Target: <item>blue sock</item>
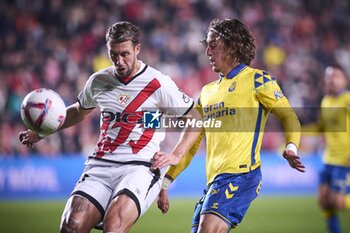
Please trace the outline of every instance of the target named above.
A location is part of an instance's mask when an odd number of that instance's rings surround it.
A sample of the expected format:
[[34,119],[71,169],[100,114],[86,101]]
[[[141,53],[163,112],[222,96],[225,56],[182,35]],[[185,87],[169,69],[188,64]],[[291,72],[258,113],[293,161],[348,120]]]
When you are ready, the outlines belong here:
[[334,214],[330,216],[327,219],[327,223],[328,229],[330,233],[341,233],[340,225],[338,215]]

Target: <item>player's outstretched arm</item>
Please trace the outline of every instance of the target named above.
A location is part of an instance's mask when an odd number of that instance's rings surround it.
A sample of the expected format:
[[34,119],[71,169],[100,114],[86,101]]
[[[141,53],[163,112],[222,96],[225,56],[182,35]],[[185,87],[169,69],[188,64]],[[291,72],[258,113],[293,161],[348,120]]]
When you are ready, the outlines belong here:
[[[76,102],[76,103],[69,106],[66,108],[67,113],[64,124],[62,126],[59,130],[66,128],[67,128],[78,123],[84,119],[86,115],[92,111],[93,110],[86,110],[81,108],[78,102]],[[33,131],[28,129],[28,130],[20,132],[19,135],[19,141],[24,145],[31,147],[36,143],[45,137]]]
[[85,109],[81,108],[79,103],[77,102],[67,107],[67,113],[66,118],[64,123],[60,129],[64,129],[74,125],[78,123],[84,119],[93,109]]

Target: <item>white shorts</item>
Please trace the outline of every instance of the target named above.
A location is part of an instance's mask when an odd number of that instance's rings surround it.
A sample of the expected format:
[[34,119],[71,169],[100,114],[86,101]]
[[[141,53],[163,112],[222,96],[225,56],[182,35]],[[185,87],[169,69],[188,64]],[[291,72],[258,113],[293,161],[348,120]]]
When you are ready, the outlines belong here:
[[125,194],[131,198],[135,203],[138,209],[139,217],[146,212],[146,211],[155,200],[161,188],[162,181],[163,177],[157,169],[155,172],[150,171],[149,167],[142,165],[127,164],[129,165],[111,164],[109,163],[105,165],[90,165],[86,166],[71,195],[79,195],[84,197],[94,204],[101,214],[102,219],[110,202],[117,196],[121,194]]

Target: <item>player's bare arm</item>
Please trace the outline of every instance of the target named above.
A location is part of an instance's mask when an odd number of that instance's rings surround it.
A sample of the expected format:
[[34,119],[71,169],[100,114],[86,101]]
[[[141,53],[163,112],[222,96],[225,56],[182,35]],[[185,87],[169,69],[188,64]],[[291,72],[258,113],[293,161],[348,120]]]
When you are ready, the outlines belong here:
[[157,202],[157,206],[162,212],[164,214],[168,212],[170,205],[168,196],[168,192],[167,189],[161,189],[161,190],[158,196]]
[[[153,170],[164,167],[170,165],[175,165],[179,163],[182,158],[190,149],[194,144],[200,135],[202,129],[200,128],[192,127],[188,127],[181,135],[179,141],[176,145],[171,153],[162,152],[162,151],[156,153],[153,157],[153,162],[151,168]],[[192,108],[188,114],[190,118],[198,120],[202,120],[202,116],[201,115],[196,108]]]
[[60,129],[64,129],[76,124],[82,121],[93,109],[85,109],[81,108],[79,103],[77,102],[67,107],[67,115],[64,123]]
[[[60,130],[66,128],[67,128],[78,123],[84,119],[86,115],[92,111],[92,109],[87,110],[80,107],[79,103],[77,102],[67,107],[67,113],[65,121]],[[29,129],[28,130],[20,132],[19,135],[19,139],[22,144],[32,148],[33,144],[41,140],[43,138],[39,136],[39,134]]]

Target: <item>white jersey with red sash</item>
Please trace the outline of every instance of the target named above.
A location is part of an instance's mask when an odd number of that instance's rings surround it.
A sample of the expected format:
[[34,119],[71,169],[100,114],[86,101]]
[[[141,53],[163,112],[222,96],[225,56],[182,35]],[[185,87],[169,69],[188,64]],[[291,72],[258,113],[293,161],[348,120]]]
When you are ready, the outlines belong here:
[[93,164],[101,161],[125,162],[138,161],[149,162],[153,156],[160,148],[160,144],[164,137],[164,130],[158,130],[154,128],[143,128],[143,112],[150,110],[158,110],[163,113],[172,114],[180,116],[184,115],[190,110],[193,105],[193,100],[183,93],[176,85],[172,79],[153,68],[148,66],[141,62],[141,67],[135,75],[125,80],[119,80],[115,74],[115,68],[112,66],[91,75],[82,91],[78,94],[78,101],[83,109],[88,109],[99,107],[101,113],[100,122],[100,135],[93,154],[87,162],[87,164]]

